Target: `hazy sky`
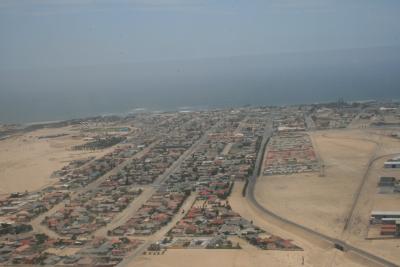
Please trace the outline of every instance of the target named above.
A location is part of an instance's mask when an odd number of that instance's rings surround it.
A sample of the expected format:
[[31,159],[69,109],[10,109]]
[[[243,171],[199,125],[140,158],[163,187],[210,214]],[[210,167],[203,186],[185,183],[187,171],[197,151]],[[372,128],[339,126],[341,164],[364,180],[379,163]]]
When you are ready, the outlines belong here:
[[0,122],[20,122],[69,118],[103,113],[124,111],[138,107],[169,108],[194,105],[211,106],[253,104],[277,104],[334,100],[341,96],[346,99],[385,98],[400,98],[400,0],[159,0],[35,0],[0,0]]
[[83,0],[0,0],[0,69],[17,68],[50,67],[101,64],[155,60],[176,59],[210,58],[235,55],[262,54],[278,53],[284,51],[305,51],[347,48],[354,48],[400,44],[400,1],[396,0],[226,0],[103,0],[97,1]]

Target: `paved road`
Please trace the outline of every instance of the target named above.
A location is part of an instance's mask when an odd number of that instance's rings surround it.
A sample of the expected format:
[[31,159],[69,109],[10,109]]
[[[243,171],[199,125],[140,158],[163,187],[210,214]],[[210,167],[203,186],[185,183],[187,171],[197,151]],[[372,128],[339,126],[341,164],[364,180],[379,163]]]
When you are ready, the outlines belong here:
[[254,180],[253,178],[256,177],[258,177],[261,173],[264,156],[265,150],[270,137],[272,136],[273,130],[272,121],[268,121],[267,125],[265,129],[264,134],[262,138],[261,144],[258,152],[252,177],[251,179]]
[[316,127],[315,123],[311,117],[311,116],[312,115],[309,114],[305,115],[305,120],[307,127],[307,129],[311,131],[316,129]]
[[[342,240],[336,239],[311,229],[305,226],[301,225],[282,217],[263,206],[256,200],[254,193],[259,171],[259,168],[261,168],[263,153],[259,152],[256,163],[258,162],[255,167],[256,167],[252,176],[249,180],[248,186],[247,188],[246,197],[248,200],[255,208],[264,213],[265,216],[277,221],[282,225],[287,226],[285,227],[289,232],[291,228],[292,229],[297,231],[301,231],[307,235],[311,235],[312,236],[328,242],[335,246],[343,248],[344,251],[352,251],[357,255],[376,264],[383,266],[395,267],[399,267],[399,265],[380,257],[351,245]],[[262,147],[267,144],[268,134],[272,134],[272,130],[270,133],[267,128],[265,136],[264,134],[262,145],[260,152],[266,148]]]

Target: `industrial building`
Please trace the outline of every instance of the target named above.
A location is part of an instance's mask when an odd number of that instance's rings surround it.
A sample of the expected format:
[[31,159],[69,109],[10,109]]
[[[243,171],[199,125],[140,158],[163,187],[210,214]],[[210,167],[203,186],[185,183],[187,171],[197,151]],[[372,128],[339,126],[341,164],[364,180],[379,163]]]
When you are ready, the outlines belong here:
[[382,221],[382,219],[387,219],[389,218],[395,220],[395,219],[400,220],[400,211],[372,211],[371,214],[371,221],[373,220],[378,221]]
[[385,162],[384,165],[385,168],[400,168],[400,157],[395,157],[397,158],[393,158]]

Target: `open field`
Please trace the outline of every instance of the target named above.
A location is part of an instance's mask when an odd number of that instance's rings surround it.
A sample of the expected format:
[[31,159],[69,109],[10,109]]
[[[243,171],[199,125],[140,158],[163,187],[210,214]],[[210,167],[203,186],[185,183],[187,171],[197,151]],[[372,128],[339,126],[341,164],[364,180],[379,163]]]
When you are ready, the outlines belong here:
[[244,248],[240,250],[216,250],[194,249],[190,250],[178,249],[169,250],[163,255],[153,255],[141,256],[139,260],[134,264],[128,265],[130,267],[168,267],[172,266],[177,267],[184,267],[188,266],[199,267],[207,266],[214,267],[256,267],[260,266],[265,267],[278,267],[317,266],[333,266],[360,267],[365,265],[355,263],[350,260],[350,258],[338,259],[331,265],[316,265],[309,263],[305,260],[304,265],[302,265],[302,256],[298,254],[293,254],[293,255],[280,251],[260,251],[253,248]]
[[377,184],[380,176],[389,176],[400,177],[400,170],[386,169],[383,168],[383,163],[392,156],[386,156],[400,151],[400,142],[394,138],[384,137],[380,137],[381,148],[378,154],[379,158],[375,161],[374,161],[368,174],[367,179],[355,209],[353,217],[349,225],[349,230],[342,236],[347,239],[350,243],[372,252],[395,262],[400,263],[400,239],[376,240],[366,240],[368,232],[369,218],[372,210],[391,211],[400,209],[400,194],[378,194]]
[[317,172],[305,174],[280,175],[260,177],[257,184],[255,194],[260,203],[264,204],[277,213],[284,217],[307,226],[331,236],[336,237],[340,235],[345,223],[345,218],[351,206],[353,195],[362,179],[368,162],[376,147],[375,143],[363,140],[348,139],[362,136],[357,132],[330,132],[322,132],[312,133],[313,140],[319,155],[323,159],[325,176],[321,178]]
[[[253,220],[256,225],[258,225],[267,231],[272,232],[286,238],[295,240],[295,244],[300,246],[305,250],[301,252],[296,252],[305,258],[305,265],[314,266],[371,266],[364,262],[360,262],[358,257],[356,258],[349,254],[341,252],[333,248],[331,244],[325,242],[308,235],[305,236],[303,232],[292,228],[288,228],[279,221],[267,217],[250,203],[247,199],[242,197],[243,183],[237,182],[229,200],[233,209],[245,218]],[[292,266],[290,260],[285,261],[287,262],[282,261],[279,266]],[[293,265],[297,267],[301,265]]]
[[[0,151],[3,151],[0,155],[0,194],[5,194],[17,191],[32,191],[37,190],[57,180],[51,179],[50,175],[55,171],[66,165],[73,160],[86,158],[90,156],[100,155],[99,152],[79,151],[73,151],[70,147],[84,143],[83,138],[75,136],[79,133],[76,129],[70,127],[43,129],[11,137],[4,140],[0,141]],[[46,136],[58,136],[59,137],[43,138]]]
[[[337,131],[331,130],[311,133],[315,147],[324,164],[325,176],[320,178],[318,173],[272,176],[260,177],[256,186],[256,196],[259,202],[283,217],[314,229],[322,233],[345,240],[354,245],[395,262],[400,262],[400,245],[399,240],[364,240],[367,234],[369,217],[372,209],[387,210],[399,209],[400,205],[400,197],[395,195],[377,195],[377,183],[380,176],[400,176],[400,171],[386,170],[382,168],[383,162],[391,157],[383,157],[400,151],[400,142],[396,139],[384,136],[377,130],[370,131],[366,130],[362,131],[347,130]],[[367,174],[366,180],[347,230],[343,230],[350,211],[355,194],[366,173],[368,164],[371,158],[378,158],[371,166]]]
[[[130,267],[168,267],[172,266],[177,267],[185,267],[189,266],[196,267],[210,266],[221,267],[234,267],[263,266],[267,267],[284,266],[301,266],[302,258],[299,254],[293,253],[295,254],[279,251],[261,251],[254,248],[247,248],[239,250],[220,250],[198,249],[173,249],[169,250],[163,255],[158,256],[154,255],[141,256],[135,264],[127,265]],[[302,266],[311,266],[313,265],[305,264]]]

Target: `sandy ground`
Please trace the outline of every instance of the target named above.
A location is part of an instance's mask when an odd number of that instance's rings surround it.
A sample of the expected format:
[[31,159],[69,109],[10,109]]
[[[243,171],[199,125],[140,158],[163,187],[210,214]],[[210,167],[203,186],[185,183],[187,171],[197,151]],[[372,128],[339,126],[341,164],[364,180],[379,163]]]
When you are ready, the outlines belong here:
[[255,194],[259,202],[284,217],[334,237],[338,237],[342,232],[345,223],[345,219],[350,209],[354,193],[359,185],[366,170],[367,164],[377,145],[369,141],[352,139],[364,135],[354,131],[344,131],[327,132],[311,132],[313,141],[324,164],[324,178],[317,173],[270,176],[260,177],[256,186]]
[[391,137],[380,136],[379,141],[381,145],[378,155],[379,157],[372,165],[367,177],[367,179],[362,191],[348,230],[343,237],[351,243],[361,247],[366,250],[388,259],[396,263],[400,264],[400,239],[384,240],[365,240],[368,229],[368,222],[371,210],[385,210],[387,211],[400,210],[400,194],[377,194],[378,189],[377,185],[380,176],[392,176],[400,178],[400,170],[386,169],[382,168],[384,161],[392,157],[391,154],[400,152],[400,141]]
[[196,249],[173,249],[169,250],[163,255],[152,255],[142,256],[136,264],[128,265],[130,267],[185,267],[189,266],[194,267],[202,267],[206,266],[213,267],[278,267],[317,266],[332,266],[355,267],[367,266],[360,263],[351,262],[351,255],[344,257],[342,252],[339,256],[333,259],[331,263],[322,265],[309,263],[305,260],[304,265],[302,263],[302,257],[299,253],[291,255],[286,252],[280,251],[261,251],[254,248],[244,248],[240,250],[218,250]]
[[302,265],[302,256],[298,254],[288,255],[288,252],[276,251],[261,251],[251,248],[245,248],[240,250],[217,250],[195,249],[186,250],[182,249],[178,249],[168,250],[164,255],[142,256],[140,260],[135,264],[129,265],[129,267],[135,267],[139,266],[148,267],[168,267],[172,266],[181,267],[185,267],[189,266],[196,267],[202,267],[206,266],[215,267],[261,267],[306,266],[345,266],[347,267],[366,266],[364,265],[351,262],[351,256],[347,256],[342,259],[338,257],[331,264],[319,265],[315,265],[305,262]]
[[56,254],[54,255],[63,256],[70,256],[76,254],[81,248],[77,247],[79,248],[65,248],[61,249],[55,248],[50,248],[46,250],[47,253]]
[[[400,141],[383,135],[379,130],[366,130],[336,130],[315,132],[311,133],[319,154],[325,166],[325,176],[320,178],[318,174],[303,174],[284,176],[270,176],[260,177],[256,187],[256,198],[265,206],[282,216],[333,237],[337,237],[394,262],[400,264],[400,240],[366,240],[370,213],[372,209],[389,210],[400,210],[400,196],[394,195],[383,195],[377,194],[377,183],[380,176],[394,176],[400,178],[400,171],[386,170],[382,168],[383,162],[392,156],[381,157],[400,152]],[[348,215],[357,189],[366,173],[367,175],[366,182],[363,187],[353,215],[350,221],[348,229],[344,230],[345,220]],[[367,174],[367,163],[372,158],[378,158],[372,165]],[[337,251],[334,258],[337,262]]]
[[[142,256],[140,260],[134,265],[130,265],[128,266],[155,267],[185,267],[189,266],[194,267],[202,267],[206,266],[225,267],[272,266],[301,266],[302,259],[300,255],[289,257],[286,252],[265,252],[261,253],[254,249],[230,250],[224,250],[188,249],[176,249],[172,250],[168,250],[164,255],[156,256]],[[302,266],[311,266],[306,264]]]
[[[0,194],[5,194],[17,191],[32,191],[37,190],[55,181],[54,179],[49,179],[52,172],[61,168],[66,165],[72,160],[86,158],[90,156],[96,156],[99,152],[92,152],[72,151],[70,148],[75,145],[83,143],[82,138],[74,137],[78,132],[69,127],[52,129],[43,129],[16,136],[0,141]],[[40,136],[52,135],[66,133],[69,135],[60,137],[39,139]]]

